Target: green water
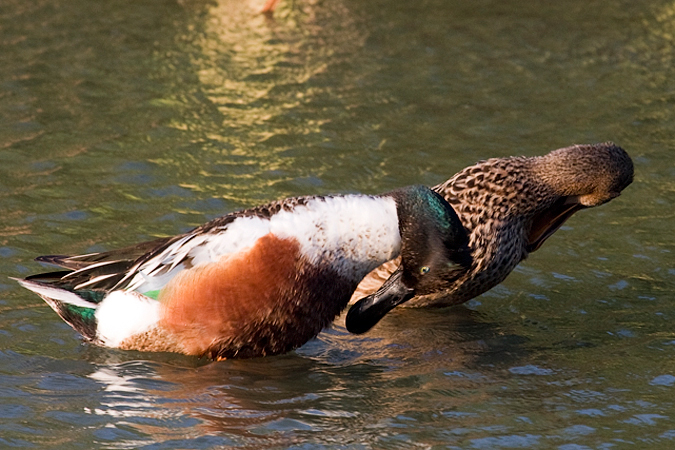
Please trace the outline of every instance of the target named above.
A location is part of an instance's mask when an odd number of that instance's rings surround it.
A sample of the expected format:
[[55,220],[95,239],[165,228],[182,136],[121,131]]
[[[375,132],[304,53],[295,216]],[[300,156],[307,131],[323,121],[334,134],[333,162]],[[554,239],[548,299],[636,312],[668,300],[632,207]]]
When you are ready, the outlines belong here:
[[[601,449],[616,448],[672,448],[675,444],[675,238],[675,3],[666,1],[560,2],[282,0],[273,20],[254,13],[264,3],[251,0],[113,1],[5,0],[0,5],[0,290],[0,448],[134,449],[300,448],[304,449],[513,448]],[[542,154],[560,146],[614,140],[632,155],[636,169],[635,182],[611,204],[577,214],[500,286],[463,306],[451,309],[395,311],[365,336],[348,335],[340,321],[294,353],[279,357],[208,364],[179,356],[106,350],[87,345],[37,297],[6,278],[25,276],[43,269],[33,258],[45,254],[99,251],[182,232],[224,213],[287,196],[343,192],[377,193],[412,183],[437,184],[473,162],[489,157]]]

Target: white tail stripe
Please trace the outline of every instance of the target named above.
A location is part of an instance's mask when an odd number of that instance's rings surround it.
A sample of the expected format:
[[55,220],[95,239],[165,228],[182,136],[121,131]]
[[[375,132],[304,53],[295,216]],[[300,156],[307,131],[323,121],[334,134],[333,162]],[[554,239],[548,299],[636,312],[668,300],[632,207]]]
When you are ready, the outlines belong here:
[[90,285],[92,285],[109,278],[117,276],[119,274],[112,273],[114,274],[102,275],[94,278],[86,282],[82,283],[78,285],[73,289],[77,290],[82,289]]
[[79,274],[83,272],[88,271],[92,269],[118,263],[120,261],[117,260],[113,261],[106,261],[92,264],[80,269],[74,271],[69,273],[62,278],[65,279],[70,278]]
[[39,283],[27,280],[18,279],[14,278],[19,284],[41,296],[50,299],[59,301],[80,307],[91,308],[97,308],[96,304],[87,301],[73,293],[64,289],[51,287],[44,284]]

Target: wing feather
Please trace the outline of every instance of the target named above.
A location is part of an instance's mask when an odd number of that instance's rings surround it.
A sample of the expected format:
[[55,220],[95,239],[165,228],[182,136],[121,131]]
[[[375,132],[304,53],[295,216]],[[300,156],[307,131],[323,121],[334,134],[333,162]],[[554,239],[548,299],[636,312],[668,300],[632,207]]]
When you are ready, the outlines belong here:
[[[213,220],[187,233],[171,237],[157,239],[110,251],[73,256],[57,255],[38,256],[37,261],[69,269],[68,271],[38,275],[56,285],[66,285],[72,288],[99,291],[109,291],[121,289],[145,291],[159,289],[179,271],[191,267],[196,264],[216,260],[229,252],[233,247],[228,241],[228,231],[239,219],[246,218],[268,219],[281,211],[291,211],[295,208],[306,204],[309,199],[322,197],[296,197],[241,211],[234,212]],[[243,236],[247,234],[247,230],[240,230]]]

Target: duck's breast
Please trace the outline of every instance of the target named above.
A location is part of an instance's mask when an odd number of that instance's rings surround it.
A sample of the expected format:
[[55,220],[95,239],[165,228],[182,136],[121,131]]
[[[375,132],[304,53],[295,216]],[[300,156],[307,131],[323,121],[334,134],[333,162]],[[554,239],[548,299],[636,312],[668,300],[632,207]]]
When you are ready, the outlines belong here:
[[271,218],[270,232],[282,238],[293,238],[299,242],[301,254],[311,263],[318,266],[328,265],[345,276],[360,279],[376,266],[395,257],[400,253],[401,241],[399,231],[396,203],[392,198],[356,195],[310,199],[306,205],[293,211],[282,211]]

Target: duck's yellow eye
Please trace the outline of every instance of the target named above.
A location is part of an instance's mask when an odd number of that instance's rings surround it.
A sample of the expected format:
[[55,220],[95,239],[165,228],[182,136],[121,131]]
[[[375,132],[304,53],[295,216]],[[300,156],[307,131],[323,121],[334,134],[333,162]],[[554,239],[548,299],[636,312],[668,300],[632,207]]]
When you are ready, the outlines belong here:
[[423,275],[429,272],[430,270],[431,269],[427,266],[423,266],[422,268],[421,266],[420,273]]

